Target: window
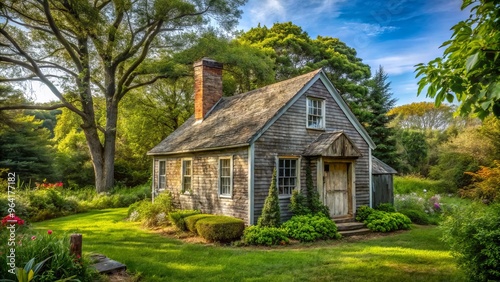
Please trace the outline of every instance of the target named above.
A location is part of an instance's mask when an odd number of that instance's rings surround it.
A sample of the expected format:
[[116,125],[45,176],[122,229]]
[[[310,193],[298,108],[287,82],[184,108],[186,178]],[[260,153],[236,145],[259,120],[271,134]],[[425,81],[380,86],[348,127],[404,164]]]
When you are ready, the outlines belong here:
[[325,127],[325,117],[324,100],[320,99],[315,99],[308,97],[307,100],[307,128],[324,129]]
[[182,159],[182,192],[190,191],[192,187],[192,160],[188,159],[184,159],[183,161]]
[[158,189],[161,190],[165,189],[166,187],[166,161],[162,160],[164,161],[159,161],[158,176]]
[[232,163],[232,158],[220,158],[219,161],[219,195],[224,197],[231,197],[232,193],[232,178],[233,174]]
[[279,195],[291,195],[293,190],[297,185],[297,159],[278,159],[278,191]]

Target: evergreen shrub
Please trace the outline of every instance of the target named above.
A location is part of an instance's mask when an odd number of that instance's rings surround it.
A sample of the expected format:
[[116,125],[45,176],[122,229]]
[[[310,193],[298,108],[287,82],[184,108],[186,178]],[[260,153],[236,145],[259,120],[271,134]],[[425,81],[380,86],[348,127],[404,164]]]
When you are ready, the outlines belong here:
[[198,220],[209,217],[213,217],[215,215],[209,214],[196,214],[194,215],[188,216],[184,218],[185,223],[187,230],[191,231],[189,232],[197,233],[196,224]]
[[338,239],[342,236],[338,233],[336,224],[329,218],[319,214],[317,215],[306,215],[294,216],[288,221],[283,224],[282,227],[287,233],[288,237],[299,240],[301,242],[310,242],[315,241],[319,239]]
[[244,243],[250,245],[263,245],[267,246],[288,244],[289,240],[287,236],[287,232],[281,228],[271,227],[250,226],[244,230],[243,241]]
[[356,221],[360,222],[364,222],[375,210],[374,209],[367,206],[361,206],[357,209],[356,214]]
[[258,226],[267,227],[279,227],[281,223],[281,218],[278,194],[276,180],[276,168],[274,168],[272,178],[271,184],[269,190],[268,196],[266,197],[262,213],[258,220]]
[[424,212],[420,210],[400,210],[399,212],[407,216],[412,222],[413,223],[422,225],[426,225],[431,224],[431,220],[430,220],[428,215]]
[[232,217],[226,216],[209,216],[211,217],[200,218],[196,223],[196,229],[199,235],[205,239],[212,242],[229,242],[240,239],[243,233],[245,226],[243,220]]
[[169,214],[169,218],[172,223],[180,230],[183,231],[187,231],[187,227],[186,225],[185,218],[193,215],[200,214],[200,210],[178,210],[180,211],[170,212]]
[[369,229],[374,231],[383,232],[388,232],[403,229],[409,229],[411,225],[411,221],[408,217],[403,214],[399,213],[390,213],[376,210],[370,214],[364,222]]
[[379,204],[376,208],[376,210],[378,210],[388,212],[396,212],[396,211],[394,207],[391,203],[381,203],[383,204]]

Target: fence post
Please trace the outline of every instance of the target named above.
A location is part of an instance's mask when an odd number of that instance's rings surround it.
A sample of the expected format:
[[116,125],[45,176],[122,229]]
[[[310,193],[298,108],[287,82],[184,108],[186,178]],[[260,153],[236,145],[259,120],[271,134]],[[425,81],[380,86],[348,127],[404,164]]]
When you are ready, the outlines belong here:
[[74,255],[77,258],[81,258],[82,256],[82,234],[72,234],[70,237],[70,254]]

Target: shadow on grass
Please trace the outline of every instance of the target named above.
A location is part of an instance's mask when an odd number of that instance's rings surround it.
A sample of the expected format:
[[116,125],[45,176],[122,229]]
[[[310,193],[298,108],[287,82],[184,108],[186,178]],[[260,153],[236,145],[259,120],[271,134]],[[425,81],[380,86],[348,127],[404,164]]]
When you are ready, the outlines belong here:
[[83,234],[83,250],[87,253],[93,252],[100,253],[125,264],[131,272],[141,273],[144,281],[404,281],[463,281],[463,276],[456,268],[452,258],[437,238],[440,232],[433,228],[417,228],[411,231],[386,237],[357,242],[336,243],[332,245],[319,244],[319,247],[297,248],[242,248],[195,244],[186,244],[179,240],[163,237],[158,234],[141,229],[140,224],[124,221],[128,209],[113,209],[85,213],[33,224],[37,230],[51,229],[55,232],[77,232]]

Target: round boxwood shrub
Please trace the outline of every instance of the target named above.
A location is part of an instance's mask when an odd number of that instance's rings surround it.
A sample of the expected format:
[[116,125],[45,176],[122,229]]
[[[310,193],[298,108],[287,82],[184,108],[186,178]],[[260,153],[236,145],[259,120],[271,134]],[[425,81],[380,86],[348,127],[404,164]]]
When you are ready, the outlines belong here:
[[169,213],[169,218],[172,223],[179,229],[183,231],[187,231],[187,227],[185,222],[185,218],[193,215],[200,214],[200,210],[180,210],[178,211]]
[[287,244],[289,241],[286,231],[280,228],[255,226],[250,226],[244,230],[243,241],[244,243],[250,245],[264,245],[268,246],[281,244],[282,245]]
[[364,222],[369,229],[374,231],[383,232],[388,232],[403,229],[409,229],[411,224],[411,220],[403,214],[399,213],[390,213],[382,211],[374,210],[376,211],[372,212]]
[[420,210],[414,210],[410,209],[408,210],[400,210],[399,212],[407,216],[412,222],[413,223],[423,225],[427,225],[431,224],[429,217],[426,213]]
[[185,223],[187,230],[188,230],[194,233],[197,233],[196,224],[198,220],[208,217],[212,217],[215,215],[207,214],[197,214],[189,216],[188,216],[184,218]]
[[223,242],[229,242],[240,239],[243,234],[244,228],[245,228],[243,220],[231,217],[225,216],[211,216],[200,219],[196,222],[196,229],[198,232],[198,234],[208,241]]
[[294,216],[288,221],[283,224],[282,227],[287,233],[288,237],[299,240],[301,242],[311,242],[320,239],[338,239],[342,236],[337,232],[337,227],[335,223],[329,218],[323,215],[317,214],[319,215],[306,215]]

